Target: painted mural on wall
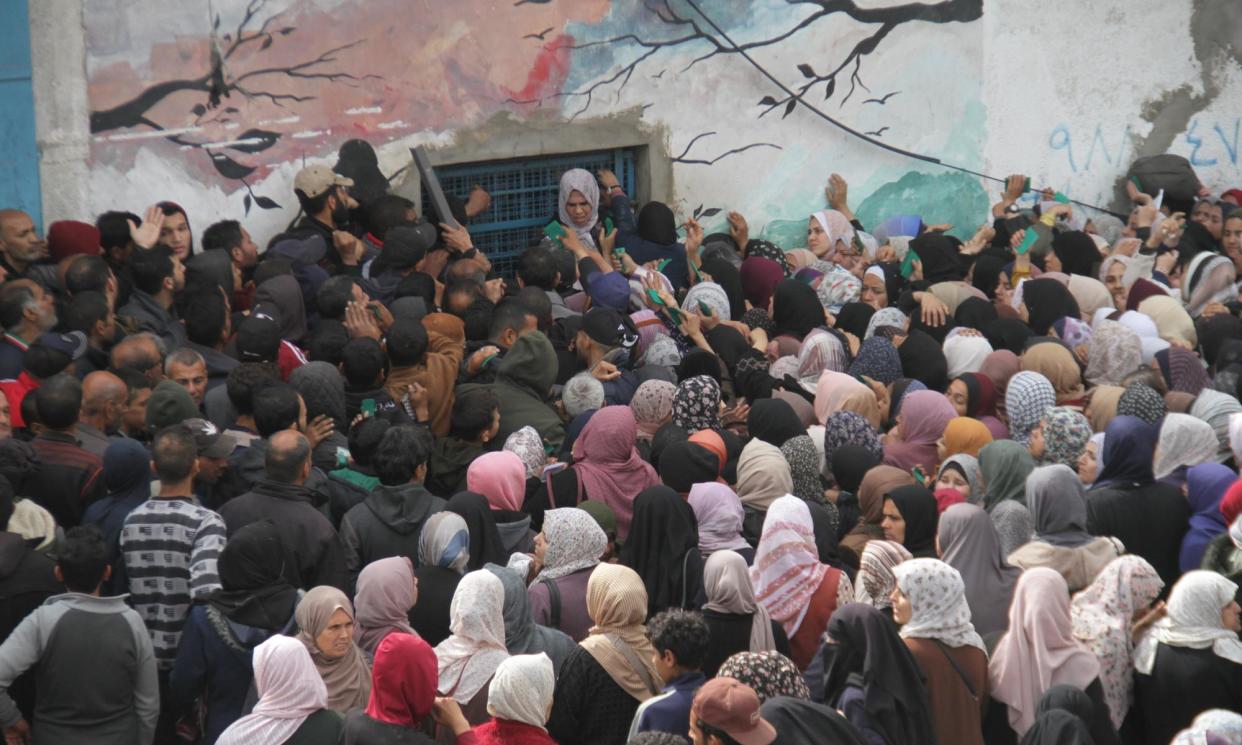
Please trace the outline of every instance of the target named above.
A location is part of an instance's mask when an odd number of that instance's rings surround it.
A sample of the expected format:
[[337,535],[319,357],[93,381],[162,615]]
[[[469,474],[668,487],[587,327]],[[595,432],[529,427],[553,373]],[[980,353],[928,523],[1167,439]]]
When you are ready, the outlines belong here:
[[[922,177],[916,164],[852,137],[798,104],[803,100],[872,140],[939,154],[977,167],[986,122],[979,98],[979,23],[983,0],[946,0],[871,9],[849,0],[699,0],[572,0],[426,0],[176,0],[154,7],[113,0],[85,3],[93,185],[100,211],[125,199],[130,210],[157,196],[183,202],[197,225],[245,213],[250,231],[265,239],[287,224],[296,210],[291,177],[307,161],[333,162],[340,143],[359,136],[375,145],[383,172],[391,176],[407,165],[410,144],[448,144],[457,129],[481,126],[495,115],[580,121],[635,109],[669,135],[663,147],[674,160],[675,205],[685,216],[704,204],[746,212],[755,229],[791,247],[803,244],[806,214],[823,206],[823,186],[832,171],[847,175],[856,212],[872,219],[909,195],[909,177],[935,179],[945,193],[934,221],[955,223],[967,233],[986,199],[978,180],[935,170]],[[788,93],[763,75],[760,66],[789,89]],[[939,122],[953,126],[927,126],[931,110]]]

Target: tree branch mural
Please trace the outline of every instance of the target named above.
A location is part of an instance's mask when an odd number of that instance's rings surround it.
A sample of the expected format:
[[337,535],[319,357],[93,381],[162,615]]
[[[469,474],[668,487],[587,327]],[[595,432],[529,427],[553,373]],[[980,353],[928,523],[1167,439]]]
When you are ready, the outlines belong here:
[[714,131],[709,131],[697,135],[691,139],[681,153],[671,158],[671,162],[692,165],[712,165],[730,155],[736,154],[757,148],[770,148],[781,150],[781,146],[766,142],[754,143],[729,149],[710,159],[688,157],[690,151],[699,140],[718,134]]
[[[149,86],[128,100],[110,108],[90,112],[91,134],[140,127],[162,132],[172,127],[152,116],[151,110],[170,97],[188,91],[203,95],[188,111],[194,116],[193,128],[208,124],[231,124],[230,115],[241,113],[237,107],[220,107],[234,92],[247,100],[265,100],[280,107],[315,100],[318,96],[280,87],[292,81],[319,81],[357,87],[367,79],[383,79],[375,75],[356,75],[339,69],[340,55],[363,43],[358,40],[333,47],[302,61],[285,64],[262,64],[261,59],[278,38],[287,37],[298,31],[294,26],[275,27],[283,11],[273,13],[253,27],[265,10],[268,0],[248,0],[243,16],[235,29],[220,33],[221,17],[215,15],[207,42],[210,46],[209,68],[198,77],[162,81]],[[281,137],[281,133],[251,128],[222,146],[211,147],[209,142],[196,142],[183,134],[171,133],[165,138],[178,145],[200,149],[206,152],[217,172],[224,178],[241,181],[248,191],[243,202],[248,214],[252,204],[264,209],[276,209],[281,206],[271,198],[255,195],[246,179],[258,168],[237,161],[223,150],[255,155],[275,145]],[[260,59],[258,66],[246,70],[242,52]]]
[[[782,118],[793,112],[799,100],[822,84],[826,101],[836,94],[839,78],[845,78],[849,87],[839,103],[843,106],[860,86],[869,91],[862,78],[863,58],[874,53],[893,31],[905,24],[919,22],[942,24],[971,22],[982,16],[982,0],[945,0],[933,3],[911,3],[873,8],[860,7],[855,0],[787,0],[790,5],[815,7],[813,11],[788,29],[765,38],[732,46],[702,26],[693,9],[677,10],[674,0],[649,0],[642,5],[649,17],[674,34],[666,38],[653,38],[637,31],[572,44],[569,49],[584,50],[600,47],[632,48],[638,53],[633,58],[578,89],[557,92],[543,99],[509,101],[521,104],[542,104],[545,100],[559,98],[580,98],[585,100],[573,117],[585,112],[602,89],[615,85],[615,95],[619,95],[638,68],[665,50],[707,46],[705,50],[682,68],[683,72],[715,57],[732,55],[783,43],[826,18],[839,17],[875,28],[847,52],[843,59],[832,61],[822,74],[810,63],[804,62],[796,66],[804,79],[792,95],[780,97],[766,96],[758,103],[764,110],[757,116],[762,117],[776,110],[783,110]],[[871,101],[886,103],[888,96]]]

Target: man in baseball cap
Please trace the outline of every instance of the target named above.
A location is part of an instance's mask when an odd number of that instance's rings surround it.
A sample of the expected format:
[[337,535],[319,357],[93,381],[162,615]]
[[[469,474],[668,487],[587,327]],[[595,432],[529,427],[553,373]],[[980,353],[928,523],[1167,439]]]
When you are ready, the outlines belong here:
[[334,273],[341,273],[344,263],[341,254],[348,254],[355,264],[361,253],[361,241],[342,229],[350,221],[350,210],[359,206],[347,191],[347,187],[353,186],[353,180],[339,175],[326,165],[306,166],[295,175],[294,189],[305,216],[290,232],[293,237],[305,238],[311,235],[320,235],[329,249],[327,258],[333,265]]
[[228,459],[237,445],[237,441],[231,434],[222,431],[211,422],[201,418],[191,418],[182,422],[193,433],[197,450],[198,471],[194,479],[195,491],[205,504],[218,505],[235,494],[226,495],[218,493],[217,485],[221,483],[228,469]]
[[698,690],[691,707],[690,718],[690,735],[694,745],[769,745],[777,738],[774,727],[760,716],[760,700],[754,690],[732,678],[720,677],[709,681]]

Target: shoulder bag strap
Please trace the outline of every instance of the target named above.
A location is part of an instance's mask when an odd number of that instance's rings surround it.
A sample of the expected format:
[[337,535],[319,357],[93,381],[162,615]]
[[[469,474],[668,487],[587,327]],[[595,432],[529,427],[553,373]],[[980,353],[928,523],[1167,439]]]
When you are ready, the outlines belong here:
[[653,695],[660,694],[661,688],[652,676],[649,670],[641,661],[631,646],[619,637],[611,633],[604,636],[625,658],[629,665],[637,672]]
[[547,588],[549,594],[550,616],[550,627],[560,630],[561,600],[561,595],[558,587],[554,580],[545,578],[539,581]]
[[974,700],[978,701],[978,695],[973,685],[965,673],[954,658],[949,652],[946,645],[937,638],[932,640],[948,661],[957,673],[965,685],[968,691]]

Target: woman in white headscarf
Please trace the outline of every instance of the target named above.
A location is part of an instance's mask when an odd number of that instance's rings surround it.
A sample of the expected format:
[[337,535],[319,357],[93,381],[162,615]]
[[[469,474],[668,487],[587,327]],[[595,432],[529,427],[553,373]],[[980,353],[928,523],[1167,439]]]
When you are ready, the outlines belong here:
[[505,629],[503,615],[504,589],[500,579],[486,569],[467,573],[459,583],[450,606],[450,636],[435,648],[439,673],[439,690],[442,695],[451,697],[462,705],[467,719],[473,726],[486,720],[486,687],[500,663],[509,657],[505,641]]
[[1206,570],[1194,570],[1183,575],[1173,587],[1168,600],[1168,612],[1137,645],[1134,656],[1135,676],[1135,703],[1132,714],[1139,717],[1147,745],[1164,745],[1199,712],[1213,708],[1238,709],[1242,704],[1242,643],[1237,636],[1242,629],[1241,610],[1235,596],[1239,586],[1220,575]]
[[892,568],[897,584],[891,594],[894,620],[901,626],[900,635],[915,658],[924,676],[937,742],[961,745],[983,745],[980,700],[987,688],[987,656],[983,641],[970,622],[971,612],[966,600],[962,577],[954,568],[936,559],[909,559]]
[[525,654],[511,656],[499,665],[489,687],[487,711],[494,719],[472,730],[479,745],[557,745],[547,732],[546,725],[552,705],[555,681],[552,661],[544,654]]
[[592,232],[598,222],[599,186],[595,177],[589,172],[583,169],[569,169],[561,176],[558,198],[558,219],[565,229],[574,231],[585,246],[596,247],[596,242]]
[[1130,710],[1133,698],[1133,643],[1136,618],[1146,617],[1164,585],[1155,569],[1144,558],[1131,554],[1114,559],[1085,590],[1075,595],[1071,604],[1072,632],[1075,638],[1082,642],[1095,654],[1101,665],[1100,680],[1114,726],[1120,728]]
[[731,550],[721,550],[713,553],[707,560],[704,571],[704,585],[708,602],[703,607],[703,615],[710,631],[710,643],[703,671],[709,678],[715,676],[721,664],[734,653],[747,651],[760,652],[774,650],[788,656],[790,648],[782,625],[771,619],[765,607],[756,601],[753,587],[746,562],[741,555]]
[[282,744],[296,738],[319,742],[336,742],[342,726],[341,718],[327,709],[328,691],[305,646],[293,637],[277,635],[257,646],[253,654],[254,681],[258,702],[250,714],[239,719],[227,728],[216,741],[217,745],[247,745]]

